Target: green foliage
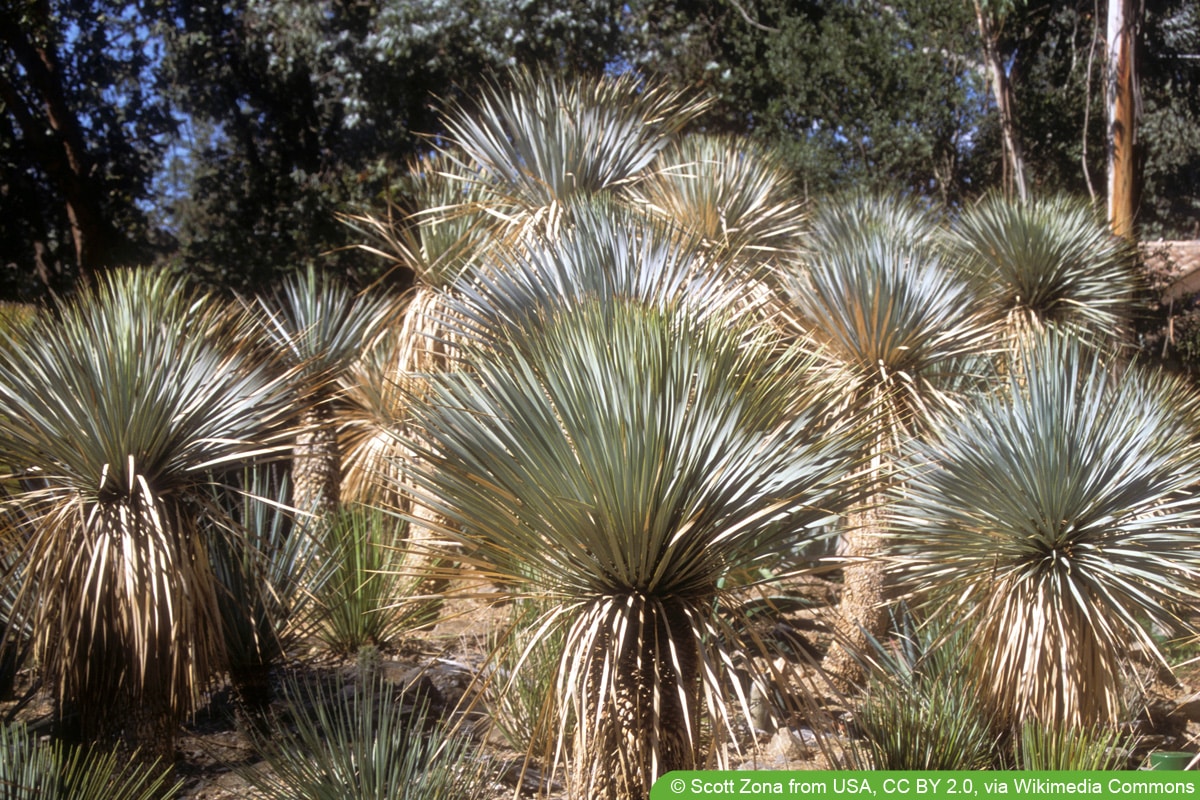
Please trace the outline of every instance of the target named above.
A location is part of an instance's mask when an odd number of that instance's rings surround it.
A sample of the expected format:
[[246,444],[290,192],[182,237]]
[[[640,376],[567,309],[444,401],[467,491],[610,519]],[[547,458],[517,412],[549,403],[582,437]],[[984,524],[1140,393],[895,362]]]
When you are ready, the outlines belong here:
[[1200,53],[1200,8],[1185,0],[1159,0],[1147,4],[1143,28],[1144,46],[1139,50],[1143,114],[1140,124],[1139,140],[1145,153],[1139,223],[1144,238],[1200,238],[1200,156],[1200,60],[1194,57]]
[[1116,722],[1122,710],[1121,673],[1123,656],[1134,643],[1152,655],[1159,652],[1141,624],[1145,618],[1170,626],[1177,615],[1194,606],[1200,532],[1196,525],[1196,397],[1183,383],[1163,374],[1109,364],[1074,341],[1051,337],[1024,353],[1025,371],[1011,377],[1006,388],[978,400],[964,413],[943,415],[928,441],[916,443],[904,491],[892,513],[892,549],[901,577],[912,591],[942,613],[972,626],[977,682],[1001,721],[1018,724],[1032,718],[1054,731]]
[[971,657],[966,636],[928,625],[919,631],[910,630],[889,647],[879,646],[865,694],[854,714],[855,726],[865,742],[853,750],[863,768],[905,770],[970,770],[987,768],[995,761],[997,739],[990,715],[978,695],[973,671],[962,667]]
[[287,508],[290,486],[282,463],[245,468],[240,480],[214,489],[216,498],[233,524],[232,528],[213,528],[209,549],[214,574],[221,587],[218,596],[226,663],[240,700],[249,708],[262,708],[270,698],[269,669],[281,660],[287,643],[305,633],[308,602],[328,578],[330,563],[321,561],[319,543],[310,530],[312,519]]
[[411,599],[419,590],[427,575],[412,567],[406,537],[408,523],[389,513],[374,508],[354,506],[341,511],[320,535],[323,539],[320,558],[331,566],[328,577],[311,589],[317,617],[317,635],[332,651],[342,654],[356,653],[364,646],[382,646],[394,643],[398,634],[428,621],[430,611],[429,602]]
[[20,723],[0,724],[0,782],[5,800],[133,800],[158,800],[173,796],[182,786],[182,781],[170,786],[171,767],[157,762],[149,764],[127,761],[115,751],[105,751],[95,748],[69,748],[58,742],[49,743],[41,742]]
[[880,189],[904,189],[955,201],[968,189],[961,168],[965,132],[974,129],[984,111],[971,96],[982,91],[982,78],[977,74],[973,22],[969,4],[958,0],[873,4],[762,0],[745,5],[680,2],[638,4],[630,13],[646,26],[630,36],[637,53],[629,58],[648,75],[704,89],[719,98],[714,110],[704,119],[705,130],[736,134],[748,133],[783,152],[809,197],[854,185]]
[[121,700],[164,715],[164,722],[193,706],[207,679],[221,666],[220,611],[204,533],[210,524],[236,531],[238,526],[212,498],[223,472],[252,458],[269,456],[278,448],[281,427],[290,411],[282,383],[256,365],[247,321],[231,321],[224,310],[159,271],[113,272],[71,302],[6,335],[0,357],[0,450],[23,480],[4,500],[12,524],[3,529],[4,547],[18,550],[23,581],[16,606],[36,634],[35,653],[60,703],[80,705],[86,728],[124,722],[112,710]]
[[263,0],[248,8],[170,1],[163,21],[167,46],[162,73],[165,91],[193,122],[194,133],[176,164],[176,187],[167,223],[179,235],[179,264],[190,271],[201,270],[207,280],[241,289],[260,287],[296,267],[316,263],[365,283],[376,266],[357,257],[348,229],[335,223],[335,214],[369,206],[389,187],[408,159],[428,150],[422,135],[442,133],[436,107],[480,86],[481,79],[517,65],[548,63],[559,69],[600,73],[613,50],[620,7],[609,0],[575,0],[571,3],[434,0],[398,0],[353,4],[322,0],[297,5],[289,0]]
[[1030,771],[1061,770],[1110,770],[1127,768],[1130,753],[1119,730],[1104,727],[1052,729],[1040,724],[1035,720],[1028,720],[1021,726],[1016,744],[1020,769]]
[[551,751],[558,729],[566,739],[573,735],[573,726],[570,722],[560,727],[557,723],[560,711],[556,702],[555,687],[563,657],[564,635],[560,627],[551,627],[548,631],[542,624],[547,604],[534,601],[517,601],[513,606],[510,626],[491,646],[494,672],[486,686],[485,700],[490,707],[492,723],[512,748],[532,752]]
[[363,675],[351,688],[317,675],[288,674],[284,682],[287,722],[279,719],[269,735],[251,732],[257,750],[270,767],[270,771],[246,770],[244,776],[264,800],[472,800],[491,796],[489,764],[467,733],[452,727],[452,720],[439,718],[431,707],[431,700],[417,689],[395,686],[376,674]]
[[52,0],[45,2],[6,2],[0,8],[0,173],[5,176],[0,201],[0,296],[7,300],[37,298],[70,291],[75,280],[105,267],[150,260],[163,243],[147,211],[159,162],[177,126],[164,97],[153,90],[158,45],[151,34],[149,6],[99,0],[81,3]]

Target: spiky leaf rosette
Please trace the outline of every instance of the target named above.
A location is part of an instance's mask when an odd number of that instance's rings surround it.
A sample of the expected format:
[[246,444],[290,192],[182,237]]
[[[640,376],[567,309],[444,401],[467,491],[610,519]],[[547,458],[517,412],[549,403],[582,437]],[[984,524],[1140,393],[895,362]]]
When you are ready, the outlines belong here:
[[747,139],[696,134],[674,141],[660,154],[652,172],[634,186],[631,202],[645,207],[650,213],[696,234],[718,258],[738,258],[754,261],[766,261],[781,253],[789,253],[799,248],[805,231],[806,210],[794,188],[792,176],[776,152],[756,146]]
[[[463,335],[489,338],[494,329],[520,330],[538,326],[541,319],[588,300],[604,304],[629,300],[654,306],[687,304],[700,317],[714,309],[723,314],[736,307],[749,311],[765,303],[753,293],[754,270],[723,260],[715,260],[701,240],[667,221],[650,218],[637,211],[595,198],[570,204],[569,222],[554,238],[532,237],[516,247],[498,247],[480,268],[469,271],[443,306],[446,327]],[[505,344],[521,343],[529,336],[506,339]]]
[[821,208],[815,215],[809,253],[802,264],[776,271],[784,296],[785,311],[795,324],[818,347],[832,378],[842,387],[850,404],[866,405],[881,404],[881,437],[889,448],[918,429],[929,411],[953,400],[967,357],[986,351],[996,330],[979,311],[975,296],[953,266],[932,247],[933,221],[906,202],[885,198],[857,197]]
[[498,206],[521,228],[533,222],[553,231],[561,206],[571,199],[622,189],[647,168],[667,140],[690,122],[708,105],[660,84],[646,85],[632,73],[598,77],[567,77],[544,71],[517,70],[504,82],[490,83],[471,106],[450,105],[444,113],[444,122],[452,148],[442,148],[448,158],[465,160],[469,168],[481,170]]
[[341,501],[341,455],[337,430],[339,423],[335,401],[342,398],[338,381],[346,376],[364,353],[371,351],[399,320],[403,303],[385,293],[358,293],[341,281],[320,273],[311,267],[290,277],[269,297],[259,297],[258,306],[265,338],[275,349],[277,359],[293,372],[300,417],[293,453],[294,505],[304,512],[334,513]]
[[856,190],[826,198],[817,205],[808,234],[807,249],[811,254],[834,250],[855,243],[862,243],[883,236],[907,248],[923,250],[933,246],[937,238],[937,228],[932,214],[910,200],[884,193]]
[[1063,194],[1024,202],[995,194],[966,209],[951,227],[944,241],[951,252],[962,258],[969,279],[977,290],[981,302],[1005,324],[1011,347],[1019,347],[1022,341],[1052,327],[1096,346],[1112,346],[1127,329],[1128,310],[1136,285],[1133,267],[1135,253],[1126,242],[1112,235],[1096,210],[1083,200]]
[[60,700],[79,705],[87,720],[103,727],[120,716],[113,704],[120,698],[172,716],[193,705],[206,680],[220,665],[220,619],[204,534],[209,515],[224,516],[209,489],[219,472],[246,459],[278,452],[281,424],[289,412],[283,378],[269,375],[249,352],[254,340],[247,324],[232,324],[218,307],[163,273],[141,270],[113,272],[67,305],[6,336],[0,359],[0,450],[24,477],[23,490],[6,497],[20,523],[6,530],[16,538],[25,583],[18,603],[36,634],[37,656]]
[[1115,721],[1121,707],[1121,660],[1131,644],[1158,653],[1142,624],[1147,619],[1173,624],[1177,609],[1195,607],[1200,560],[1200,502],[1193,490],[1200,478],[1195,395],[1175,378],[1133,367],[1114,369],[1076,343],[1053,337],[1027,351],[1025,376],[1013,376],[1006,391],[982,398],[968,413],[940,417],[928,442],[914,444],[909,480],[892,519],[892,548],[898,571],[915,596],[946,603],[942,610],[972,627],[979,665],[978,685],[1003,720],[1019,723],[1030,718],[1053,728],[1083,728]]
[[810,363],[792,350],[780,356],[776,335],[726,316],[702,318],[679,307],[658,308],[632,301],[579,300],[575,305],[546,309],[536,332],[498,328],[495,338],[529,336],[518,346],[483,340],[468,345],[462,371],[430,376],[427,396],[411,411],[422,454],[411,477],[422,502],[453,523],[443,533],[468,549],[467,560],[493,581],[516,593],[552,603],[541,624],[567,631],[558,692],[565,719],[577,720],[572,776],[581,797],[644,797],[658,774],[697,765],[702,713],[719,729],[732,723],[730,671],[741,637],[713,611],[723,585],[735,584],[757,566],[775,564],[780,552],[804,539],[847,503],[848,476],[853,470],[852,420],[830,421],[831,398],[806,381]]
[[410,272],[413,286],[443,288],[453,283],[466,266],[481,257],[493,240],[494,229],[509,215],[495,208],[495,198],[487,188],[485,175],[477,169],[444,155],[435,154],[411,160],[400,190],[407,199],[403,205],[389,201],[384,215],[371,212],[341,215],[341,220],[365,238],[359,247],[392,263],[394,267]]

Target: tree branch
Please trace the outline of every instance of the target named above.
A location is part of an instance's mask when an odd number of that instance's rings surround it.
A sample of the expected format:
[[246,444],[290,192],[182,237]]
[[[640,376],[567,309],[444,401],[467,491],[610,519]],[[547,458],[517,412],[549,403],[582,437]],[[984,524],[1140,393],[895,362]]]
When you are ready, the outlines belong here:
[[753,19],[741,5],[735,0],[728,0],[731,5],[735,8],[746,22],[753,27],[768,33],[779,33],[780,29],[767,26],[760,23]]

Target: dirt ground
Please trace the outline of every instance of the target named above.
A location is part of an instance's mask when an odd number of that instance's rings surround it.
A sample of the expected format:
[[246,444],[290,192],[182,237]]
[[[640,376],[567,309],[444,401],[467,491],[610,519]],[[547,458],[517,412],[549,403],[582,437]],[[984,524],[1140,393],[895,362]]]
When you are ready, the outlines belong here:
[[[383,653],[376,668],[398,684],[427,678],[448,708],[463,699],[472,697],[478,685],[475,680],[485,665],[488,634],[503,624],[508,612],[466,599],[447,607],[451,610],[434,629],[409,635],[398,650]],[[209,696],[208,703],[181,728],[177,741],[176,775],[184,784],[178,800],[246,800],[249,784],[244,776],[246,770],[263,768],[249,738],[238,728],[230,688],[218,685]],[[1153,749],[1200,751],[1200,662],[1176,667],[1176,685],[1154,681],[1147,710],[1136,723],[1143,753]],[[826,769],[831,765],[826,753],[835,752],[844,740],[837,731],[838,719],[847,717],[834,698],[824,697],[825,720],[834,730],[821,747],[803,719],[760,735],[741,752],[730,754],[733,767],[745,769]],[[520,782],[522,758],[497,735],[485,733],[484,757],[495,760],[504,776],[495,784],[495,798],[512,798]],[[818,609],[789,612],[772,623],[818,654],[826,643]],[[300,660],[306,667],[337,673],[352,681],[357,667],[353,661],[336,661],[321,657],[315,649]],[[31,724],[46,723],[51,708],[45,697],[38,696],[18,710],[15,716]],[[543,776],[535,769],[525,774],[523,794],[530,795]],[[819,581],[806,589],[829,600],[829,588]],[[7,719],[17,702],[0,702],[0,719]],[[802,665],[779,662],[777,666],[804,674]],[[562,797],[561,791],[551,791],[551,797]]]

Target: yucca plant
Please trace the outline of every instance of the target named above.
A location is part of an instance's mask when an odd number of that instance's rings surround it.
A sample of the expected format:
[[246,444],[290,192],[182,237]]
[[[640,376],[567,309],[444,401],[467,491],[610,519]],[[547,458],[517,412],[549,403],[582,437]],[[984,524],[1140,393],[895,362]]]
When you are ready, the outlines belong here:
[[1010,351],[1015,353],[1021,342],[1050,328],[1081,338],[1095,347],[1117,344],[1128,331],[1129,311],[1136,284],[1133,266],[1136,253],[1128,242],[1109,233],[1101,211],[1083,200],[1064,194],[1023,201],[992,193],[975,205],[969,206],[955,219],[944,239],[946,247],[961,261],[981,303],[1004,324]]
[[328,576],[313,592],[316,634],[335,654],[355,654],[363,647],[393,644],[399,633],[428,621],[431,606],[428,601],[410,599],[421,589],[424,577],[420,571],[408,568],[407,522],[392,514],[371,507],[354,506],[346,508],[332,519],[323,534],[322,559],[332,565]]
[[42,742],[21,723],[0,724],[0,795],[7,800],[158,800],[173,796],[183,783],[170,784],[171,765],[130,763],[114,750],[107,751],[93,747],[69,747],[60,742]]
[[851,748],[858,768],[905,770],[956,770],[988,768],[997,761],[997,732],[985,704],[980,700],[972,671],[962,667],[973,656],[967,648],[967,638],[962,631],[943,630],[934,620],[917,629],[909,625],[886,646],[880,644],[874,653],[867,655],[871,668],[865,695],[860,698],[852,719],[862,742]]
[[1200,564],[1199,497],[1193,491],[1200,477],[1196,431],[1198,402],[1193,391],[1176,378],[1137,367],[1119,368],[1073,341],[1053,336],[1025,352],[1023,374],[1010,376],[1006,390],[979,399],[963,414],[940,414],[927,441],[914,443],[903,494],[891,520],[893,550],[899,575],[918,598],[971,627],[977,685],[1002,724],[1017,726],[1032,720],[1052,731],[1116,724],[1122,712],[1121,673],[1124,655],[1136,647],[1153,656],[1159,652],[1142,621],[1180,624],[1175,615],[1197,606],[1196,580]]
[[34,653],[62,710],[76,712],[85,738],[123,735],[170,753],[178,716],[194,706],[208,679],[223,666],[218,587],[209,562],[207,529],[214,522],[237,528],[212,498],[211,485],[222,482],[221,473],[252,459],[278,455],[282,427],[291,411],[282,378],[268,374],[249,353],[249,325],[230,323],[226,310],[162,272],[113,271],[66,305],[5,336],[0,352],[0,451],[27,481],[3,500],[16,524],[4,528],[5,547],[18,551],[22,582],[15,606],[35,634]]
[[699,236],[717,261],[730,258],[763,261],[798,250],[803,242],[807,216],[804,203],[800,200],[791,174],[777,154],[742,138],[696,134],[675,140],[660,153],[651,172],[633,187],[630,202]]
[[308,632],[310,598],[319,593],[335,564],[322,558],[321,541],[306,529],[316,523],[310,515],[299,513],[288,505],[291,493],[286,463],[248,466],[229,486],[214,487],[214,497],[236,526],[229,530],[214,524],[209,551],[219,588],[218,598],[226,662],[232,684],[243,710],[255,715],[265,710],[271,701],[270,670],[281,662],[288,644]]
[[[714,260],[703,241],[687,230],[603,199],[594,198],[569,204],[569,221],[554,239],[528,240],[517,247],[496,247],[485,262],[464,273],[460,282],[451,289],[457,300],[443,304],[443,326],[466,335],[489,336],[497,326],[512,330],[538,324],[537,318],[583,301],[617,302],[631,300],[652,306],[681,305],[702,316],[714,309],[723,314],[735,309],[766,314],[765,302],[751,294],[759,272],[728,261]],[[508,344],[519,344],[525,339],[515,339]]]
[[335,405],[339,394],[339,380],[348,373],[359,357],[377,344],[398,323],[403,306],[386,292],[358,293],[341,282],[310,267],[286,280],[272,296],[258,298],[265,336],[276,349],[279,358],[292,375],[301,416],[293,454],[293,506],[319,516],[335,512],[340,502],[341,462]]
[[1017,759],[1020,769],[1030,771],[1075,771],[1114,770],[1128,768],[1130,749],[1119,729],[1100,725],[1083,729],[1069,728],[1050,728],[1034,720],[1027,720],[1021,727],[1015,744]]
[[[491,722],[509,745],[518,751],[525,750],[533,742],[542,742],[551,737],[560,714],[554,690],[563,656],[564,638],[561,628],[544,629],[542,625],[547,604],[534,601],[519,601],[512,604],[509,626],[502,630],[494,632],[490,647],[493,672],[485,683],[484,698],[491,711]],[[561,729],[564,739],[573,735],[573,724],[568,719]]]
[[953,404],[971,377],[971,359],[990,348],[995,332],[966,284],[933,246],[936,227],[929,216],[912,205],[894,198],[858,195],[820,207],[814,214],[810,251],[802,262],[773,272],[781,292],[783,314],[820,355],[826,377],[840,387],[846,407],[871,413],[867,456],[872,467],[864,477],[864,486],[873,486],[868,499],[855,514],[843,536],[843,594],[836,622],[837,636],[824,662],[828,673],[844,687],[859,681],[864,674],[858,658],[887,625],[880,538],[880,498],[890,477],[900,444],[921,433],[928,417],[937,409]]
[[416,689],[392,685],[375,672],[363,675],[349,688],[320,676],[289,673],[284,680],[286,718],[270,734],[251,732],[255,747],[271,769],[251,769],[244,772],[257,800],[472,800],[492,797],[495,772],[467,731],[454,728],[452,719],[440,719],[431,707],[432,699]]
[[[18,607],[18,599],[23,581],[19,549],[15,545],[15,536],[0,533],[0,699],[7,699],[15,689],[17,676],[30,654],[33,633]],[[0,525],[12,529],[13,523],[8,517],[14,512],[20,517],[19,509],[0,508]]]
[[647,169],[666,142],[700,114],[708,104],[662,84],[647,84],[632,73],[597,77],[559,75],[546,70],[516,70],[504,80],[489,83],[477,99],[469,104],[451,103],[442,111],[450,147],[440,148],[444,155],[482,173],[489,198],[483,201],[508,218],[509,227],[518,231],[529,228],[554,232],[564,204],[572,200],[623,191]]
[[[340,417],[344,488],[347,502],[395,506],[396,468],[410,457],[390,430],[404,412],[406,392],[413,391],[421,374],[443,368],[446,355],[447,333],[439,321],[439,293],[454,284],[495,244],[495,221],[482,204],[485,194],[479,173],[445,157],[436,155],[412,162],[404,185],[411,198],[405,207],[389,205],[387,215],[367,213],[343,217],[365,239],[359,247],[392,263],[394,268],[411,274],[411,288],[404,297],[400,326],[363,353],[341,380],[347,410]],[[419,525],[414,533],[419,540],[425,534]]]
[[731,623],[716,612],[717,600],[831,517],[847,502],[847,475],[854,471],[851,423],[828,418],[831,396],[808,381],[810,364],[797,350],[783,350],[778,333],[731,314],[705,316],[677,304],[658,307],[632,299],[582,299],[529,316],[530,325],[510,328],[502,324],[464,344],[462,369],[429,377],[428,396],[411,410],[422,456],[411,475],[421,500],[451,522],[443,534],[469,549],[463,558],[485,579],[505,591],[545,603],[548,610],[536,624],[564,634],[563,655],[556,691],[560,726],[575,724],[568,778],[578,796],[609,798],[645,797],[660,773],[702,763],[702,729],[724,737],[745,700],[731,674],[734,654],[747,646]]

